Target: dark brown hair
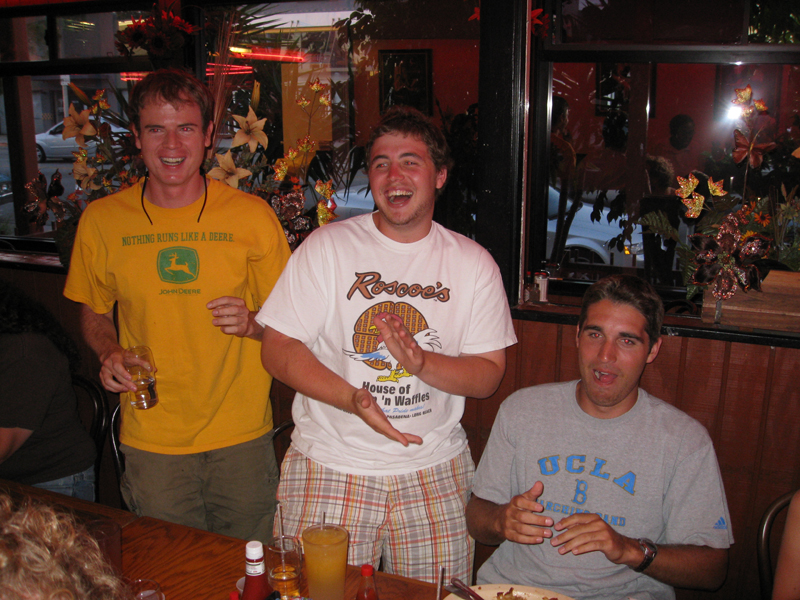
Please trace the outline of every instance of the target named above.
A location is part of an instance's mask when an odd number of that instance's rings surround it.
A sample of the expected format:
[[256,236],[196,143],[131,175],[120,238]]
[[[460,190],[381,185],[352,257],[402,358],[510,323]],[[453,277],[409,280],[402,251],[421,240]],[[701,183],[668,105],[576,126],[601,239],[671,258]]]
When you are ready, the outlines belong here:
[[204,84],[188,71],[175,68],[169,68],[152,72],[139,82],[132,90],[128,108],[128,116],[136,130],[140,131],[140,112],[148,102],[166,102],[174,106],[178,106],[187,103],[195,103],[199,106],[203,121],[202,126],[204,132],[213,119],[214,100],[210,90]]
[[452,166],[452,161],[448,145],[444,135],[440,128],[434,125],[431,120],[419,111],[411,107],[400,105],[396,105],[387,110],[377,125],[373,130],[366,148],[366,157],[368,169],[373,144],[380,137],[390,134],[399,134],[405,136],[411,136],[422,141],[426,145],[437,172],[447,168],[448,176]]
[[660,297],[651,284],[637,277],[628,275],[610,275],[596,282],[586,291],[583,297],[579,321],[579,330],[582,330],[586,320],[589,307],[602,300],[609,300],[615,303],[630,305],[643,315],[646,320],[646,331],[651,349],[661,335],[661,328],[664,316],[664,308]]

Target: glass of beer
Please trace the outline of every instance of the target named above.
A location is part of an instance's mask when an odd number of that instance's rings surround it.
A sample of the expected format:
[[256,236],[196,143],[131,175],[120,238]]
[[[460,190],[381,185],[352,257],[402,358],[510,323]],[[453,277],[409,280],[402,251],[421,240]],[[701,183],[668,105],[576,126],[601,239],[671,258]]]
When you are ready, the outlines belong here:
[[302,532],[304,554],[308,581],[309,595],[315,600],[343,600],[344,596],[348,541],[349,535],[346,529],[339,526],[327,524],[313,525]]
[[125,350],[123,354],[123,360],[125,368],[132,377],[132,381],[137,390],[129,393],[131,397],[131,405],[138,409],[148,409],[156,405],[158,401],[155,383],[155,365],[151,349],[146,346],[134,346]]
[[300,545],[297,538],[285,535],[273,537],[265,547],[265,560],[269,583],[272,588],[280,593],[283,600],[300,596],[300,580],[302,568]]

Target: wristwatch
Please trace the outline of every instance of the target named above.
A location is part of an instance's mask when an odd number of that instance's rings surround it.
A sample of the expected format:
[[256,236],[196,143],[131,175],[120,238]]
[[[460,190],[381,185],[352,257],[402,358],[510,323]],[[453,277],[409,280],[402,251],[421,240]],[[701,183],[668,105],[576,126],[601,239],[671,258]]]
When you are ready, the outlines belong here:
[[652,562],[655,558],[658,552],[658,548],[652,540],[645,538],[638,538],[638,542],[644,554],[644,557],[642,561],[637,567],[633,569],[636,572],[643,572]]

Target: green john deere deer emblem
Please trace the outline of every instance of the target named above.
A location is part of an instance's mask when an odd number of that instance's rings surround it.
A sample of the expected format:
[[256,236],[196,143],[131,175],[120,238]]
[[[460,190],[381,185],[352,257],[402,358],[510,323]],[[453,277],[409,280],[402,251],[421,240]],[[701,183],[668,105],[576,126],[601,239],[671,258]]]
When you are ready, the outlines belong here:
[[185,247],[172,247],[161,250],[158,255],[157,262],[158,273],[161,280],[168,283],[181,284],[191,282],[197,279],[199,271],[199,261],[197,253],[194,249]]

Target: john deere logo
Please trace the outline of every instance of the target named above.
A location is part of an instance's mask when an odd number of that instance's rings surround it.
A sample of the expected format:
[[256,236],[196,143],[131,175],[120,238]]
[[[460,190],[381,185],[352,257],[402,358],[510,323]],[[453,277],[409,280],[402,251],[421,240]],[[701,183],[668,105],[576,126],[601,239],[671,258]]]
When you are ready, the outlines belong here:
[[179,247],[172,247],[159,251],[157,262],[159,276],[162,281],[177,284],[181,284],[191,282],[197,279],[199,271],[199,260],[196,252],[193,248]]

